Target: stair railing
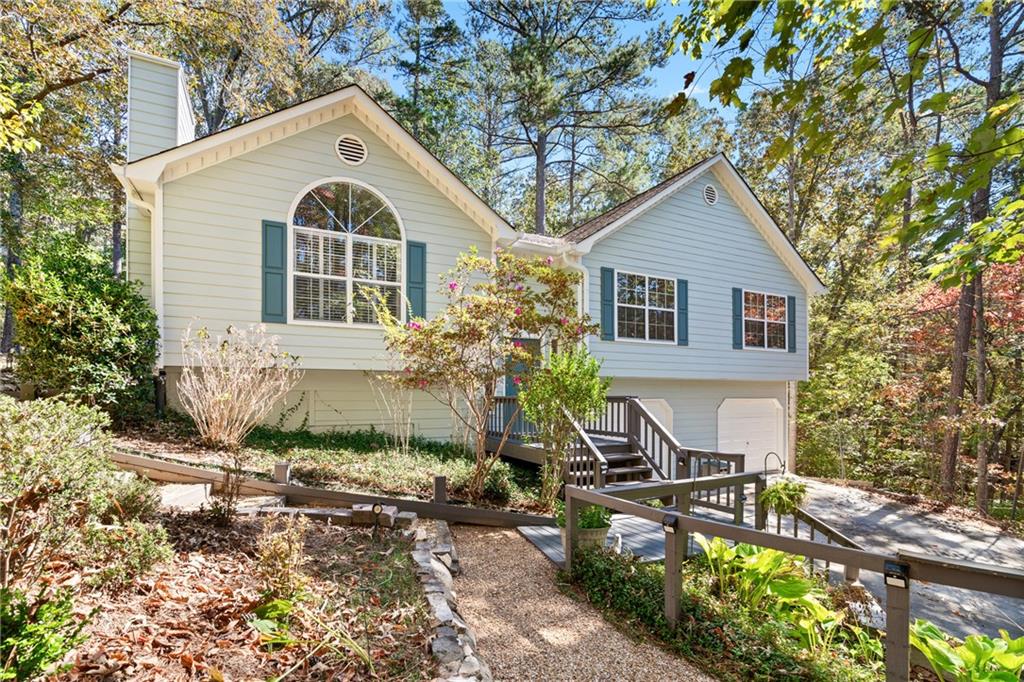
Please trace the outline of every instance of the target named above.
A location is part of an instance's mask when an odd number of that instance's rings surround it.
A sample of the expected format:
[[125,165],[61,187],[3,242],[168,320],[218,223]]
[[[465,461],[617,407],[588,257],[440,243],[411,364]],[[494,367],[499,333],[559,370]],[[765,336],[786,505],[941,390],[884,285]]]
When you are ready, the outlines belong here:
[[644,457],[661,480],[675,480],[677,476],[677,463],[683,448],[669,431],[654,417],[637,397],[625,398],[627,410],[627,439],[636,446],[639,453]]
[[628,396],[607,396],[604,412],[595,417],[584,422],[583,426],[589,434],[601,436],[627,438],[629,434],[629,402],[632,398]]
[[586,429],[563,408],[563,413],[572,423],[577,433],[577,440],[574,448],[566,463],[566,479],[568,483],[586,488],[602,488],[605,484],[608,467],[608,463],[603,454],[590,437]]

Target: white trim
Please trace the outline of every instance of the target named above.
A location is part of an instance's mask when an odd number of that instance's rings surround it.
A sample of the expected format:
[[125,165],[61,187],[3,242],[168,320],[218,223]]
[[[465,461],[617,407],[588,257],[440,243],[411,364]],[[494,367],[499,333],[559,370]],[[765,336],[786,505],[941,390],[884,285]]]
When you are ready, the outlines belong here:
[[170,59],[149,54],[132,49],[126,49],[125,51],[128,56],[137,58],[145,61],[149,61],[161,65],[174,67],[180,70],[180,63]]
[[[743,348],[740,350],[754,350],[767,351],[775,353],[781,352],[789,353],[789,320],[788,299],[787,295],[760,290],[741,288],[741,311]],[[768,296],[784,299],[785,317],[781,323],[785,330],[784,338],[786,345],[782,348],[768,348],[768,333],[767,324],[770,322],[774,324],[781,324],[776,320],[770,321],[767,317],[767,300]],[[748,318],[745,313],[745,294],[748,293],[759,294],[765,297],[763,318]],[[746,344],[746,324],[747,320],[762,323],[764,335],[764,346],[754,346]]]
[[[337,158],[347,165],[355,167],[364,164],[369,156],[369,152],[368,147],[362,138],[352,133],[343,133],[335,140],[334,148]],[[363,156],[361,160],[357,162],[350,161],[342,156],[339,149],[339,145],[343,139],[352,139],[356,141],[361,145],[363,152]]]
[[810,295],[825,294],[826,288],[788,240],[782,230],[762,206],[740,175],[723,154],[719,153],[699,164],[641,204],[592,235],[577,243],[574,249],[581,254],[588,254],[596,243],[610,236],[629,223],[656,206],[709,170],[713,172],[725,191],[729,193],[776,253]]
[[[379,284],[399,287],[399,320],[404,320],[406,316],[407,269],[406,258],[406,232],[403,219],[396,206],[377,188],[361,180],[345,176],[333,176],[315,181],[307,185],[298,192],[290,205],[286,219],[287,259],[286,270],[287,304],[286,323],[302,326],[319,326],[349,329],[361,328],[381,331],[382,325],[352,322],[337,322],[325,320],[307,320],[294,318],[294,278],[296,274],[303,277],[304,273],[294,273],[294,228],[316,231],[316,228],[299,227],[293,224],[294,213],[299,203],[311,190],[322,185],[332,183],[345,183],[362,187],[377,196],[394,215],[400,232],[400,239],[398,249],[398,263],[399,281]],[[348,285],[357,283],[352,268],[351,234],[345,233],[348,238],[346,242],[346,277],[342,278],[346,283],[346,317],[350,317],[354,287]],[[396,241],[356,235],[369,241],[392,242]],[[360,278],[360,283],[379,283]],[[337,278],[325,277],[320,278],[337,280]]]
[[510,225],[407,132],[368,95],[357,86],[352,85],[237,126],[127,164],[122,171],[147,192],[162,176],[165,181],[171,181],[349,114],[353,114],[429,182],[493,237],[515,241],[519,235]]
[[163,275],[163,220],[164,200],[162,184],[158,184],[155,191],[153,212],[151,216],[151,243],[150,248],[151,258],[152,280],[151,284],[155,311],[157,316],[158,342],[157,368],[162,368],[164,364],[166,335],[165,320]]
[[[629,342],[649,344],[678,345],[678,278],[660,276],[623,270],[613,269],[614,332],[613,341]],[[673,306],[669,308],[653,307],[646,303],[642,306],[633,304],[619,303],[618,298],[618,277],[619,273],[644,278],[648,280],[653,278],[671,282],[673,287]],[[620,337],[618,331],[618,314],[620,306],[645,310],[644,326],[645,338]],[[662,312],[672,312],[674,323],[672,327],[673,338],[670,340],[649,338],[649,314],[651,310]],[[648,300],[646,286],[645,288],[645,301]]]

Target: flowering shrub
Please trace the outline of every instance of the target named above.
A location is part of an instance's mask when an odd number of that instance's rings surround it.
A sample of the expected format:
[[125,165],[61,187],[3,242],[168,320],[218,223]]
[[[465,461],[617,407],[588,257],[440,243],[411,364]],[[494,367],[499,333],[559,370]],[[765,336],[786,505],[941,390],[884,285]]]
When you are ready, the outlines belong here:
[[474,472],[467,491],[472,498],[480,498],[488,474],[507,438],[516,413],[508,415],[498,448],[487,452],[488,421],[495,403],[496,388],[506,375],[514,371],[517,385],[529,381],[529,374],[537,363],[536,352],[514,339],[526,337],[540,339],[541,355],[548,347],[571,348],[596,329],[587,316],[578,313],[576,291],[581,276],[576,272],[555,267],[552,258],[525,258],[497,249],[494,260],[482,257],[474,250],[460,255],[454,268],[443,277],[440,290],[448,302],[434,319],[412,319],[403,325],[380,300],[376,306],[378,316],[384,326],[387,348],[400,360],[400,383],[425,392],[447,405],[472,436],[475,455]]

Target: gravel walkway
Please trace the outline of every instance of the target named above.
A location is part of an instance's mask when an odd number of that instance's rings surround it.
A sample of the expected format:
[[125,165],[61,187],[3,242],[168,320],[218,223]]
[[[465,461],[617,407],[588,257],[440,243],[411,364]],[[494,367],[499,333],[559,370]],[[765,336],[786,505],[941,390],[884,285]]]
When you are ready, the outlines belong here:
[[476,634],[481,655],[491,668],[495,679],[503,681],[530,680],[684,680],[696,682],[715,682],[712,678],[698,671],[687,662],[668,653],[649,643],[635,643],[606,621],[598,611],[561,593],[555,582],[555,568],[543,554],[514,530],[455,525],[454,530],[462,573],[454,582],[460,610]]

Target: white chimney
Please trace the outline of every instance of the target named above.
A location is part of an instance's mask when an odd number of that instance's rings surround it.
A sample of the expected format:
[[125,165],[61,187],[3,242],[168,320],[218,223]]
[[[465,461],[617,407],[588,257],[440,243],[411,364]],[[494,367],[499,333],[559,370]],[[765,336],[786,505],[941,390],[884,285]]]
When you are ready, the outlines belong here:
[[128,93],[127,159],[130,162],[194,140],[195,122],[188,94],[183,70],[177,62],[129,50]]

